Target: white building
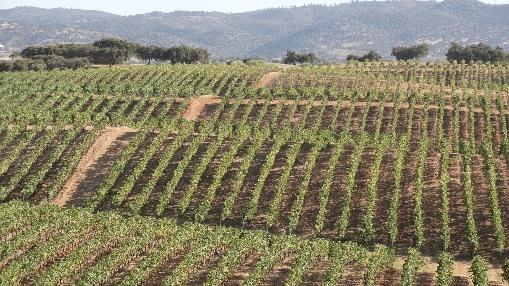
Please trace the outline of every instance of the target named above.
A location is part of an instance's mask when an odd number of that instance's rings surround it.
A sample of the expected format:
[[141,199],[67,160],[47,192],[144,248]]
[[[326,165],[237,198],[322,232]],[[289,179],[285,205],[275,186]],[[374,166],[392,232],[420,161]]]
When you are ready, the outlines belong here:
[[3,51],[5,48],[1,43],[0,46],[0,51]]

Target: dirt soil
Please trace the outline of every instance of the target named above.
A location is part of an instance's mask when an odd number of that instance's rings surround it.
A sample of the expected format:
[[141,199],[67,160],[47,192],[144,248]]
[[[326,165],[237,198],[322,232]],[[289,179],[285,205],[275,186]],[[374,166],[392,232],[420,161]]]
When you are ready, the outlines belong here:
[[268,73],[263,76],[262,77],[258,83],[257,82],[256,88],[269,88],[274,87],[274,86],[279,78],[282,76],[282,72],[271,72],[269,73]]
[[78,192],[78,187],[81,187],[82,183],[98,160],[106,154],[110,148],[111,145],[117,141],[119,145],[124,146],[128,144],[128,140],[125,139],[126,135],[137,130],[125,127],[107,127],[98,137],[85,155],[80,161],[76,169],[59,194],[52,203],[61,206],[66,206],[75,197],[81,197],[81,191]]
[[196,120],[206,105],[215,104],[219,103],[221,100],[219,97],[211,95],[204,95],[196,97],[195,97],[190,100],[189,105],[183,114],[183,118],[192,121]]
[[[466,278],[469,279],[472,274],[470,270],[472,263],[471,261],[454,261],[453,268],[453,276],[456,277]],[[509,285],[503,281],[501,276],[502,272],[500,265],[496,265],[488,264],[488,278],[490,282],[495,283],[502,285]],[[423,257],[425,263],[423,267],[419,270],[419,273],[423,273],[430,274],[436,277],[436,273],[438,265],[437,261],[431,257]],[[394,264],[394,268],[401,270],[405,261],[405,257],[401,256],[398,256]]]

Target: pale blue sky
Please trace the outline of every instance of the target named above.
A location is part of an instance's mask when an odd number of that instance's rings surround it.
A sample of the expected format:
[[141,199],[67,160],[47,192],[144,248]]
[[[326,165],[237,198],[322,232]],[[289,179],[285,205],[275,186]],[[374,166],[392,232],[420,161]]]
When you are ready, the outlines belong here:
[[[235,12],[241,12],[273,7],[278,7],[299,6],[312,3],[318,4],[331,4],[345,2],[345,0],[266,0],[144,0],[140,1],[124,0],[125,1],[115,0],[0,0],[0,9],[12,8],[18,6],[33,6],[45,8],[54,8],[58,7],[93,10],[99,10],[124,15],[128,15],[145,13],[153,11],[162,11],[167,12],[177,10],[189,10]],[[482,2],[493,3],[509,3],[509,0],[485,0]]]

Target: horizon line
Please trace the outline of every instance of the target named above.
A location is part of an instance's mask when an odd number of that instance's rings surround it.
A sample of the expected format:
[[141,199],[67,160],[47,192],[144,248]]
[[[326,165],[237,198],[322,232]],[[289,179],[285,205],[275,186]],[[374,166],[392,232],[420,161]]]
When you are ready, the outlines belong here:
[[[52,7],[50,8],[26,5],[16,6],[8,8],[0,8],[0,10],[10,10],[18,8],[34,8],[47,10],[60,9],[74,10],[91,11],[101,12],[111,14],[118,16],[126,17],[130,16],[143,15],[153,13],[165,13],[188,12],[218,13],[229,14],[238,14],[247,13],[266,10],[281,9],[287,9],[308,7],[312,6],[333,7],[344,5],[357,4],[361,3],[376,2],[432,2],[440,3],[448,0],[446,0],[375,0],[357,1],[353,0],[348,1],[335,3],[333,4],[328,4],[312,3],[300,5],[295,5],[275,7],[269,7],[252,10],[237,11],[233,12],[214,10],[185,10],[181,9],[177,10],[170,10],[166,11],[160,10],[153,10],[151,11],[132,14],[125,14],[97,9],[91,9],[68,7]],[[486,5],[508,5],[509,3],[493,3],[477,0],[473,1],[479,2]]]

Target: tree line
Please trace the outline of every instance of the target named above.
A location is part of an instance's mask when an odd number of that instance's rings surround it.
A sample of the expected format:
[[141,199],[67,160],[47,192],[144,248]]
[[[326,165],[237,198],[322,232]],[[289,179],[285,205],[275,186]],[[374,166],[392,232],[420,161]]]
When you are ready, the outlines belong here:
[[12,61],[0,61],[0,71],[50,70],[54,69],[90,67],[92,64],[103,65],[111,65],[123,64],[131,58],[137,58],[141,60],[146,61],[150,64],[154,61],[163,62],[170,62],[173,64],[179,64],[208,63],[210,60],[210,54],[206,49],[200,48],[196,48],[183,45],[167,48],[156,46],[146,46],[120,39],[108,38],[99,40],[91,44],[65,44],[41,46],[31,46],[11,55]]
[[[131,58],[137,58],[150,64],[155,61],[176,64],[208,63],[210,59],[210,54],[207,49],[190,47],[183,45],[167,48],[152,45],[146,46],[120,39],[108,38],[89,44],[65,44],[41,46],[30,46],[10,56],[14,59],[10,61],[0,61],[0,72],[7,71],[14,71],[66,69],[74,69],[91,66],[92,64],[105,65],[111,65],[123,64]],[[509,53],[498,47],[494,48],[482,43],[463,47],[457,43],[452,43],[446,55],[448,61],[467,62],[509,62]],[[431,47],[426,43],[407,46],[398,46],[393,48],[391,55],[398,60],[413,60],[426,57]],[[282,60],[283,64],[314,64],[320,62],[315,53],[299,53],[290,49]],[[348,55],[346,60],[362,62],[383,61],[382,55],[373,50],[363,55]]]
[[[493,48],[483,43],[472,45],[462,47],[459,43],[453,42],[448,50],[446,57],[448,61],[464,62],[468,63],[475,62],[490,62],[494,63],[501,62],[509,62],[509,53],[504,51],[503,49],[499,47]],[[428,55],[430,48],[429,44],[420,44],[408,46],[398,46],[393,48],[391,55],[395,57],[398,60],[413,60],[423,58]],[[380,61],[384,58],[380,54],[375,51],[371,51],[362,56],[354,55],[348,55],[346,59],[348,61],[357,61],[361,62],[370,61]]]
[[[452,43],[446,55],[447,60],[451,62],[455,61],[468,63],[475,62],[490,62],[494,63],[501,62],[509,62],[509,53],[498,47],[494,48],[482,43],[463,47],[457,43]],[[397,59],[403,61],[420,59],[425,57],[429,54],[430,48],[429,44],[424,43],[408,46],[397,46],[392,49],[391,55]],[[307,53],[301,54],[291,50],[287,52],[287,53],[282,62],[286,64],[312,64],[320,61],[319,60],[314,53]],[[359,55],[351,54],[346,57],[346,61],[369,62],[384,60],[381,54],[373,50],[363,55]]]

